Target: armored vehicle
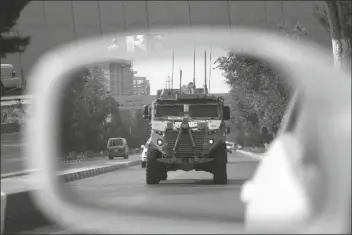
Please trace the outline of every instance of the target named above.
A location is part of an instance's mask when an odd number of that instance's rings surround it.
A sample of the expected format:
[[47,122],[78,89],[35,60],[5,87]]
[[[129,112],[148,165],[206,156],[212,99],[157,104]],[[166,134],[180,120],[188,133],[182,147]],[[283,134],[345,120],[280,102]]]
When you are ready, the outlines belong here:
[[146,184],[157,184],[162,180],[166,180],[168,171],[182,170],[187,171],[193,170],[209,172],[213,174],[213,183],[218,184],[227,184],[227,159],[226,136],[230,129],[225,126],[225,121],[230,119],[230,108],[224,105],[224,98],[206,94],[203,89],[194,89],[191,93],[187,94],[177,89],[165,89],[158,91],[157,98],[149,105],[143,106],[143,118],[149,119],[151,127],[150,140],[148,144],[146,171]]

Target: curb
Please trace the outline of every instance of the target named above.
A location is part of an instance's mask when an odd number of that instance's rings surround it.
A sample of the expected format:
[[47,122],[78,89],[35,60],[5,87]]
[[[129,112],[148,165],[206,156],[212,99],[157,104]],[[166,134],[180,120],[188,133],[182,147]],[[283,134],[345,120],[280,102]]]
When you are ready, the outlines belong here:
[[75,181],[100,175],[115,171],[121,169],[128,168],[132,166],[139,165],[141,164],[141,160],[134,160],[132,161],[127,163],[123,163],[109,166],[105,166],[97,168],[72,173],[62,174],[59,175],[59,179],[66,183]]
[[[31,190],[27,191],[8,194],[1,193],[1,217],[2,223],[1,230],[3,230],[3,234],[12,234],[25,231],[29,231],[40,227],[50,225],[54,225],[53,222],[49,221],[36,207],[34,202],[33,202]],[[86,170],[78,172],[64,174],[58,175],[59,179],[66,183],[72,182],[100,175],[115,171],[121,169],[129,168],[129,167],[141,164],[141,160],[133,160],[127,163],[123,163]],[[3,203],[4,199],[7,203]],[[6,204],[6,208],[2,206]]]
[[13,172],[9,173],[1,174],[1,179],[11,178],[14,177],[18,176],[22,176],[38,171],[36,170],[24,170],[22,171]]
[[[32,170],[26,170],[13,172],[9,173],[1,174],[1,179],[11,178],[13,177],[22,176],[38,171],[36,170],[30,169]],[[95,158],[89,158],[77,160],[75,160],[61,161],[60,164],[71,164],[80,162],[84,162],[91,161],[100,160],[104,158],[105,157],[97,157]]]

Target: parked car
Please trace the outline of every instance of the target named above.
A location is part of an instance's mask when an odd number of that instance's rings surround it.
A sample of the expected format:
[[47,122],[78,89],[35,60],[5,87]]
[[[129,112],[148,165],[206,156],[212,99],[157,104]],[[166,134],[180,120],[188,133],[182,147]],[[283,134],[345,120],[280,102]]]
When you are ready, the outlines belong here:
[[1,81],[3,89],[8,90],[15,90],[22,89],[22,80],[16,76],[16,72],[14,66],[10,64],[1,64]]
[[124,159],[128,159],[129,148],[127,142],[125,138],[110,138],[108,141],[107,145],[108,153],[109,160],[111,160],[115,157],[123,157]]

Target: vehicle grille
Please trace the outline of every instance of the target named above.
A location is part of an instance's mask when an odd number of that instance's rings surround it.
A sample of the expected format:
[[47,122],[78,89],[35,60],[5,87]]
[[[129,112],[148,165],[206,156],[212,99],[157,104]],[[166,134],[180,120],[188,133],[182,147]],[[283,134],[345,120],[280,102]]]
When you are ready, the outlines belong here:
[[[188,133],[184,131],[181,135],[176,151],[176,156],[177,156],[181,155],[186,157],[188,156],[192,156],[192,144]],[[191,131],[194,141],[196,146],[194,150],[194,154],[199,156],[202,154],[204,141],[205,133],[204,131]],[[165,134],[165,140],[168,144],[170,148],[173,148],[175,144],[178,135],[178,131],[166,131]]]

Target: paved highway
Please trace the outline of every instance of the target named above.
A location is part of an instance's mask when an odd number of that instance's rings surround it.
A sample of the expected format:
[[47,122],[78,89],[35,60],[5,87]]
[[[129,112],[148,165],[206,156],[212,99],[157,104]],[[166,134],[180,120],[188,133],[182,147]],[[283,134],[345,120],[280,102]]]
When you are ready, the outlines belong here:
[[[20,133],[13,133],[9,134],[5,134],[1,135],[1,174],[4,174],[27,170],[25,164],[25,158],[23,153],[26,143],[23,141]],[[93,166],[110,164],[112,162],[123,160],[123,158],[116,158],[112,161],[109,161],[105,155],[104,157],[100,157],[78,162],[70,163],[62,163],[60,167],[61,170],[76,168],[88,167]],[[135,154],[130,154],[130,159],[138,159]]]
[[[212,185],[212,175],[204,172],[186,172],[180,171],[168,173],[168,180],[162,181],[159,185],[147,186],[145,183],[145,170],[138,166],[74,182],[67,184],[72,188],[82,194],[82,197],[89,195],[89,200],[93,201],[107,207],[126,211],[126,214],[140,216],[143,214],[149,217],[155,217],[156,222],[160,217],[167,217],[172,218],[176,226],[180,219],[188,219],[191,221],[197,218],[203,220],[219,221],[219,223],[227,223],[232,225],[236,225],[236,228],[242,228],[244,217],[244,207],[240,201],[240,190],[244,181],[250,179],[254,172],[257,166],[257,161],[248,158],[238,153],[229,156],[228,171],[228,175],[229,181],[228,185]],[[44,234],[53,234],[72,233],[73,231],[58,227],[47,227],[31,231],[31,233]],[[131,220],[131,227],[138,223],[139,219]]]
[[23,147],[25,147],[25,143],[23,141],[20,133],[13,133],[9,134],[1,134],[1,174],[9,173],[11,172],[20,171],[24,169],[23,161],[23,157],[22,150],[23,152]]

